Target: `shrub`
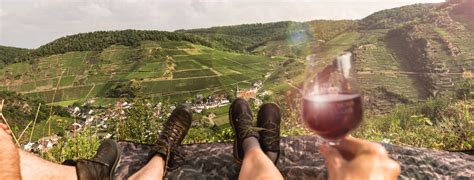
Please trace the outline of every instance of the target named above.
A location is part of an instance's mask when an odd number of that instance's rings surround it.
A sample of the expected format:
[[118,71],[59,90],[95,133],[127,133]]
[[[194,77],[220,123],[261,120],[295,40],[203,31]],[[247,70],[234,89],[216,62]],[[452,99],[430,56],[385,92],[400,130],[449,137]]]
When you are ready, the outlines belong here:
[[430,99],[414,107],[405,105],[396,107],[393,112],[384,116],[375,116],[367,117],[361,127],[353,133],[354,136],[375,141],[380,141],[388,143],[446,150],[460,150],[471,149],[474,145],[474,119],[468,110],[474,106],[473,102],[465,101],[452,102],[442,97]]
[[[132,141],[140,143],[145,143],[154,144],[156,141],[161,130],[162,125],[166,119],[157,117],[154,115],[155,109],[151,105],[148,100],[144,99],[134,99],[133,104],[130,108],[124,110],[125,118],[120,116],[112,120],[110,125],[112,133],[114,134],[115,139],[119,140]],[[166,112],[161,111],[162,114],[166,114]]]
[[474,99],[474,95],[473,88],[474,81],[473,81],[468,80],[464,82],[459,84],[456,88],[455,93],[457,99],[466,99],[466,100],[470,99]]
[[281,112],[282,117],[280,127],[281,125],[281,136],[285,137],[290,136],[297,136],[310,134],[310,130],[306,129],[301,120],[299,104],[295,107],[290,105],[285,101],[280,101],[279,105]]
[[213,127],[200,126],[196,127],[192,127],[189,131],[186,137],[183,142],[184,144],[203,143],[210,143],[227,142],[232,141],[234,138],[234,133],[231,127],[227,125],[226,126],[220,127],[215,126]]
[[449,105],[454,102],[448,97],[438,97],[436,98],[428,98],[425,102],[420,104],[418,108],[421,114],[422,114],[432,120],[436,121],[440,121],[447,117],[452,116],[448,110],[447,112]]
[[100,144],[100,140],[95,131],[88,127],[83,130],[82,132],[73,134],[66,133],[65,137],[60,140],[60,142],[48,151],[40,155],[47,160],[58,163],[61,163],[68,159],[92,158],[95,154]]
[[126,83],[121,83],[110,89],[106,92],[106,97],[111,98],[133,98],[137,97],[138,93],[141,88],[140,82],[130,81]]

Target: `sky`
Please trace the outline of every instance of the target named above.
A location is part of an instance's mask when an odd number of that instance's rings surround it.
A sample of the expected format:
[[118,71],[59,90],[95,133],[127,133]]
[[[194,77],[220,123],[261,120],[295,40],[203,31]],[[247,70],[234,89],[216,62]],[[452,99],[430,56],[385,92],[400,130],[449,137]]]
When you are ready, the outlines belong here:
[[105,30],[118,30],[129,29],[173,31],[179,29],[201,28],[215,26],[272,22],[288,20],[299,21],[307,21],[317,19],[360,19],[380,10],[418,3],[432,3],[441,2],[445,0],[0,0],[0,45],[28,48],[36,48],[63,36],[86,32]]

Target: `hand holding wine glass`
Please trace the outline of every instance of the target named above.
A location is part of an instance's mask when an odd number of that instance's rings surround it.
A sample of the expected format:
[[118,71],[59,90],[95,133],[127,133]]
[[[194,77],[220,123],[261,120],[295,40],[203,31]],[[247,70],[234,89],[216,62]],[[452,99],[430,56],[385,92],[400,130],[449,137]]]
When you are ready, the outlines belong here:
[[354,73],[351,62],[351,53],[342,53],[331,64],[326,66],[321,70],[320,65],[314,55],[307,58],[307,66],[304,86],[302,118],[307,126],[328,142],[320,145],[320,152],[325,158],[326,164],[329,174],[329,179],[396,179],[400,173],[400,166],[396,162],[389,158],[387,153],[381,145],[367,141],[354,138],[347,136],[351,131],[358,127],[363,118],[363,113],[361,97],[357,90],[357,85],[354,77]]
[[396,179],[400,173],[400,165],[389,157],[386,150],[381,145],[364,140],[348,137],[342,140],[341,140],[339,144],[335,146],[321,145],[320,150],[321,154],[325,157],[326,165],[328,170],[329,178],[327,179]]

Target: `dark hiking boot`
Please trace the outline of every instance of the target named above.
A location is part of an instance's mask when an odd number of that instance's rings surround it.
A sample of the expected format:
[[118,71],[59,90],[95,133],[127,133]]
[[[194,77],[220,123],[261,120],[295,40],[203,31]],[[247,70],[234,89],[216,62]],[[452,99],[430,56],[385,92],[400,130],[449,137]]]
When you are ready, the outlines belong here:
[[280,128],[281,116],[279,107],[273,103],[268,103],[261,106],[257,116],[257,127],[262,128],[259,132],[260,137],[259,142],[263,151],[266,152],[273,152],[277,153],[277,157],[273,164],[277,163],[280,153]]
[[172,169],[176,168],[177,163],[174,162],[174,157],[177,156],[184,159],[180,152],[176,152],[176,147],[180,146],[182,142],[189,130],[191,126],[192,120],[192,113],[188,106],[180,106],[173,111],[165,124],[157,142],[152,148],[152,150],[149,155],[149,159],[153,158],[153,156],[158,155],[162,157],[165,162],[164,174],[166,175],[167,169]]
[[259,140],[259,135],[256,129],[253,125],[252,121],[253,119],[251,109],[247,101],[238,97],[231,105],[229,111],[229,121],[233,129],[235,136],[233,152],[234,157],[237,163],[242,163],[244,155],[243,147],[242,147],[244,139],[251,137],[255,137]]
[[[79,180],[91,179],[100,180],[109,180],[114,179],[114,173],[119,162],[121,154],[120,150],[116,142],[110,139],[106,139],[102,141],[102,142],[97,151],[96,155],[91,159],[81,159],[76,161],[75,163],[77,176]],[[69,163],[74,164],[70,160]]]

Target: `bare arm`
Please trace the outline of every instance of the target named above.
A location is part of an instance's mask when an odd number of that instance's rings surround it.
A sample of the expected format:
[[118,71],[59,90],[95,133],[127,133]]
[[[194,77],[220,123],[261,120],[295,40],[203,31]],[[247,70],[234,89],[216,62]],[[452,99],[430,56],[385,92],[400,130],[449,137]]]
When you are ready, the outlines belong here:
[[7,127],[5,124],[0,124],[0,164],[1,168],[0,173],[0,179],[21,179],[19,161],[19,157],[18,150],[16,146],[13,142],[11,136],[11,132]]

